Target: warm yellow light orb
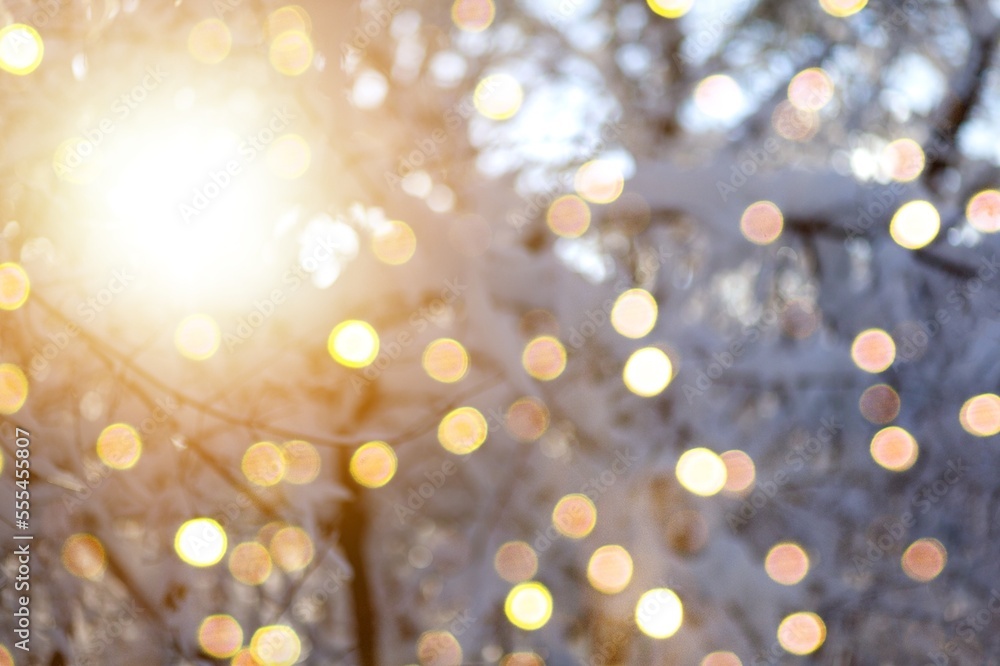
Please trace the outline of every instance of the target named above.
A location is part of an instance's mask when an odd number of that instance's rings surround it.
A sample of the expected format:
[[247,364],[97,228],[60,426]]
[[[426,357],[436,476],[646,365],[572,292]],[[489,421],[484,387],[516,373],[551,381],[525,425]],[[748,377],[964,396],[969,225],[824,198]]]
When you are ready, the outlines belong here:
[[30,282],[26,272],[19,264],[8,262],[0,265],[0,309],[9,311],[18,309],[27,301],[30,290]]
[[788,616],[780,623],[777,633],[777,637],[780,644],[786,651],[798,655],[806,655],[816,651],[824,643],[826,636],[826,628],[821,618],[813,612],[799,612]]
[[214,319],[207,315],[197,314],[188,317],[180,323],[175,333],[175,344],[179,352],[188,359],[201,361],[212,357],[218,349],[221,341],[221,332]]
[[255,632],[250,643],[250,651],[253,658],[263,666],[291,666],[297,662],[301,655],[301,641],[294,629],[285,625],[263,626]]
[[28,381],[22,370],[14,364],[5,363],[0,365],[0,414],[9,415],[16,413],[25,403],[28,393]]
[[347,320],[337,325],[332,331],[328,340],[328,350],[333,359],[346,367],[355,368],[360,368],[370,365],[378,355],[379,349],[379,337],[374,328],[366,322],[358,320]]
[[988,437],[1000,433],[1000,396],[990,393],[973,396],[963,404],[959,414],[959,420],[964,430],[970,434],[980,437]]
[[509,593],[505,602],[505,613],[510,622],[519,628],[530,631],[539,629],[545,625],[551,617],[553,606],[551,594],[545,586],[537,582],[526,582],[515,586]]
[[444,383],[453,383],[462,379],[467,373],[469,366],[469,357],[464,347],[457,340],[442,338],[429,343],[423,354],[422,361],[423,368],[432,379]]
[[216,658],[226,658],[234,656],[241,649],[243,638],[243,632],[241,627],[235,619],[228,615],[211,615],[204,619],[198,629],[198,639],[200,647],[209,655]]
[[100,433],[96,445],[97,455],[106,466],[119,470],[129,469],[137,463],[142,451],[142,443],[138,432],[132,427],[126,424],[119,423],[108,426]]
[[693,0],[647,0],[647,4],[652,11],[660,16],[670,19],[674,19],[679,18],[687,13],[693,5]]
[[44,48],[43,41],[38,32],[31,26],[20,23],[8,25],[0,30],[0,69],[19,76],[30,74],[41,64],[44,54]]
[[642,594],[636,606],[635,613],[635,618],[637,625],[642,632],[648,636],[659,639],[669,638],[677,632],[683,621],[683,604],[675,592],[667,588],[655,588]]
[[676,474],[679,481],[684,488],[693,493],[700,496],[711,496],[716,494],[724,488],[727,480],[727,469],[725,463],[719,455],[706,448],[696,448],[684,452],[678,460],[676,467]]
[[940,216],[934,205],[927,201],[919,200],[908,202],[901,206],[894,215],[890,223],[890,235],[896,243],[907,249],[916,250],[924,247],[935,239],[940,229]]
[[605,594],[615,594],[625,589],[631,580],[633,572],[633,561],[628,551],[620,545],[607,545],[599,548],[592,554],[588,564],[587,573],[588,580],[595,589]]
[[673,366],[666,353],[656,347],[647,347],[635,351],[626,362],[623,371],[623,379],[628,389],[640,397],[651,397],[657,395],[663,391],[671,381],[673,373]]
[[460,407],[447,414],[442,420],[438,429],[438,438],[443,448],[450,452],[461,455],[471,453],[477,449],[485,442],[488,432],[488,428],[486,420],[479,411],[471,407]]
[[635,288],[626,291],[619,295],[614,304],[610,316],[612,325],[618,333],[628,338],[637,339],[646,336],[653,328],[656,322],[658,314],[658,306],[654,298],[646,289]]
[[350,463],[350,472],[352,476],[359,484],[369,488],[380,488],[389,482],[395,474],[398,464],[395,452],[387,443],[380,441],[373,441],[365,444],[358,448],[352,456]]
[[185,522],[178,530],[175,536],[174,547],[179,557],[188,564],[198,567],[206,567],[214,565],[222,559],[227,549],[227,540],[226,533],[217,521],[207,518],[197,518]]

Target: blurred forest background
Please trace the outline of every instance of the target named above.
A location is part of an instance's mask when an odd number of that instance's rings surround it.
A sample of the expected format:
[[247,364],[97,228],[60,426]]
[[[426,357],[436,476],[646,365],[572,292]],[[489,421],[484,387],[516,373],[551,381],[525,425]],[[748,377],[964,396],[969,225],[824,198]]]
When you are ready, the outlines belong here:
[[1000,430],[998,270],[1000,118],[999,2],[822,0],[488,0],[277,3],[271,0],[2,0],[0,13],[0,382],[2,542],[12,545],[19,459],[15,428],[30,432],[31,654],[16,648],[17,557],[4,545],[0,664],[539,665],[1000,664],[997,445]]

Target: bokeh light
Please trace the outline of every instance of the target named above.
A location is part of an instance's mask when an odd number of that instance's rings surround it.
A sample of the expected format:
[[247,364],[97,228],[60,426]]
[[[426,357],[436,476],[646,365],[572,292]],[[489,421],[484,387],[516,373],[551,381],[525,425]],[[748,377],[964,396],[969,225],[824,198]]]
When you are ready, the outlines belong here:
[[740,85],[730,76],[723,74],[716,74],[707,77],[698,83],[694,92],[694,103],[698,110],[706,116],[719,119],[730,117],[734,110],[738,109],[744,104],[744,96]]
[[416,247],[416,236],[411,227],[403,221],[391,220],[378,225],[372,234],[371,244],[373,253],[382,262],[389,265],[402,265],[409,261],[415,253]]
[[676,467],[676,476],[683,487],[694,494],[705,497],[715,495],[724,488],[727,480],[727,470],[726,465],[720,456],[707,448],[695,448],[684,452],[679,458]]
[[96,447],[97,455],[104,464],[114,469],[123,470],[131,468],[138,462],[142,449],[142,444],[138,431],[126,424],[118,423],[106,427],[100,434],[97,440]]
[[25,403],[28,393],[28,381],[22,370],[16,365],[4,362],[0,367],[0,414],[9,415],[16,413]]
[[303,175],[308,169],[311,163],[311,150],[307,141],[298,134],[290,133],[278,137],[267,147],[266,161],[269,169],[276,177],[287,180],[293,180]]
[[10,311],[18,309],[27,301],[30,290],[30,283],[27,273],[19,264],[10,262],[0,264],[0,310]]
[[514,116],[519,110],[523,101],[523,91],[520,83],[511,75],[504,73],[500,73],[485,77],[476,86],[473,97],[474,106],[481,115],[492,120],[505,120]]
[[922,147],[912,139],[904,138],[892,141],[882,150],[881,163],[883,169],[891,179],[897,182],[910,182],[916,179],[922,172],[925,165],[925,157]]
[[916,440],[905,429],[895,426],[890,426],[879,431],[872,439],[870,447],[871,456],[879,465],[891,471],[901,472],[909,469],[916,462],[918,455],[918,446]]
[[209,18],[198,23],[190,31],[188,41],[188,50],[195,59],[206,64],[216,64],[223,61],[229,54],[232,46],[232,36],[228,27],[222,20],[215,18]]
[[495,17],[496,9],[493,0],[455,0],[452,6],[451,14],[454,24],[461,30],[474,33],[486,30],[492,23]]
[[647,4],[652,11],[660,16],[671,19],[679,18],[687,13],[693,5],[694,0],[647,0]]
[[971,198],[966,208],[966,217],[973,228],[982,233],[994,233],[1000,230],[1000,191],[993,189],[978,192]]
[[788,98],[792,105],[801,110],[808,111],[819,111],[829,103],[833,96],[834,86],[828,74],[822,68],[810,68],[800,72],[793,77],[788,86]]
[[512,437],[520,442],[526,443],[536,441],[547,431],[550,420],[550,414],[544,403],[538,399],[530,396],[526,396],[515,400],[508,409],[505,418],[505,427]]
[[859,400],[859,408],[863,417],[870,422],[877,425],[885,425],[894,420],[899,414],[901,403],[898,393],[891,387],[885,384],[878,384],[870,387],[863,392]]
[[574,177],[574,187],[579,196],[583,199],[592,203],[601,204],[608,204],[618,199],[624,188],[625,179],[621,169],[616,163],[609,160],[597,159],[588,162],[580,166]]
[[243,641],[243,631],[238,622],[232,616],[219,614],[206,617],[199,626],[198,633],[198,642],[204,652],[215,658],[226,658],[234,656],[241,648]]
[[770,549],[765,559],[765,570],[770,578],[780,584],[788,586],[794,585],[800,582],[808,572],[810,563],[808,556],[802,547],[794,543],[787,542],[777,544]]
[[296,485],[305,485],[315,480],[319,473],[321,466],[321,456],[311,443],[300,440],[293,440],[284,443],[281,448],[285,466],[284,481]]
[[821,6],[824,11],[834,17],[843,18],[854,14],[862,10],[867,4],[868,0],[819,0]]
[[719,455],[726,467],[726,481],[723,488],[727,493],[738,494],[743,494],[752,488],[755,482],[756,472],[755,464],[748,454],[740,450],[730,450]]
[[577,238],[583,235],[589,228],[592,216],[589,204],[578,196],[570,194],[559,197],[549,205],[546,216],[547,225],[552,232],[559,236],[566,238]]
[[638,396],[645,397],[651,397],[657,395],[663,391],[671,381],[673,374],[673,366],[666,353],[655,347],[647,347],[635,351],[626,362],[623,371],[623,379],[627,388]]
[[337,325],[332,331],[328,340],[328,351],[333,359],[344,366],[351,368],[360,368],[370,365],[378,355],[379,349],[379,337],[374,328],[366,322],[358,320],[347,320]]
[[820,125],[819,115],[815,112],[798,109],[790,102],[786,100],[778,104],[772,114],[771,123],[778,135],[791,141],[802,142],[808,141],[818,132]]
[[437,381],[444,383],[453,383],[462,379],[467,373],[469,366],[469,356],[462,344],[453,339],[443,338],[432,341],[425,349],[422,359],[422,365],[428,376]]
[[388,483],[393,477],[397,469],[398,461],[394,450],[386,442],[378,441],[373,441],[360,446],[351,457],[350,464],[350,473],[357,483],[368,488],[379,488]]
[[883,330],[874,328],[862,331],[854,339],[851,349],[851,356],[856,366],[860,369],[870,373],[879,373],[889,368],[895,360],[896,349],[895,344],[891,336]]
[[824,643],[826,636],[826,626],[820,617],[814,613],[808,612],[798,612],[785,617],[780,624],[777,633],[778,640],[783,649],[793,654],[800,655],[806,655],[816,651]]
[[551,381],[560,376],[566,367],[567,358],[565,348],[559,340],[552,336],[540,336],[528,342],[522,354],[522,363],[525,369],[530,376],[541,381]]
[[573,539],[581,539],[590,534],[596,525],[597,519],[597,512],[594,503],[584,494],[575,493],[564,496],[557,503],[552,514],[552,524],[560,534]]
[[271,539],[269,549],[271,558],[276,566],[287,572],[300,571],[310,564],[315,552],[311,537],[301,527],[287,526],[278,530]]
[[269,577],[273,568],[270,553],[262,544],[255,541],[238,544],[231,552],[228,561],[228,568],[234,579],[244,584],[254,586],[263,584]]
[[107,559],[104,547],[96,537],[90,534],[78,533],[67,538],[62,548],[61,557],[63,565],[68,572],[77,577],[90,580],[100,580],[107,566]]
[[759,201],[747,207],[740,220],[740,230],[744,237],[751,242],[760,245],[764,245],[774,242],[781,234],[783,227],[783,216],[779,208],[773,203],[769,201]]
[[704,657],[699,666],[742,666],[742,662],[736,654],[726,651],[718,651],[709,654]]
[[285,458],[280,448],[272,442],[258,442],[248,448],[241,461],[241,469],[246,478],[253,484],[266,487],[278,484],[284,476],[286,469]]
[[1000,433],[1000,396],[990,393],[977,395],[964,402],[959,414],[959,420],[964,430],[970,434],[980,437],[988,437]]
[[488,432],[487,421],[475,407],[459,407],[446,415],[439,424],[438,433],[438,438],[441,445],[447,451],[460,455],[471,453],[477,449],[485,442]]
[[461,666],[463,662],[463,651],[457,639],[449,631],[430,631],[421,635],[417,642],[417,655],[421,666]]
[[212,357],[218,349],[221,341],[221,331],[213,318],[204,314],[197,314],[185,318],[177,327],[174,340],[177,348],[181,355],[188,359],[201,361]]
[[667,588],[654,588],[642,594],[637,603],[635,611],[635,618],[638,628],[645,634],[653,638],[662,639],[668,638],[674,635],[682,624],[684,615],[682,602],[675,592]]
[[890,223],[890,235],[896,243],[907,249],[916,250],[924,247],[935,239],[940,229],[940,216],[934,205],[927,201],[921,200],[907,202],[901,206],[894,215]]
[[505,543],[498,548],[494,560],[494,567],[500,577],[511,583],[519,583],[529,580],[535,576],[538,568],[538,558],[533,548],[524,541],[511,541]]
[[41,63],[44,55],[44,46],[42,38],[34,28],[26,24],[15,23],[0,29],[0,68],[9,73],[21,76],[29,74],[35,70]]
[[512,589],[507,596],[504,607],[506,616],[511,623],[522,629],[530,631],[539,629],[545,625],[552,615],[553,603],[549,590],[541,583],[532,581],[519,584]]
[[263,626],[255,632],[250,643],[251,656],[263,666],[291,666],[300,660],[301,652],[301,640],[293,628],[283,625]]
[[615,594],[625,589],[631,580],[633,572],[633,561],[628,551],[620,545],[606,545],[595,550],[588,563],[587,572],[588,581],[597,590],[605,594]]
[[644,337],[652,330],[656,323],[658,314],[658,305],[650,292],[640,288],[635,288],[626,291],[619,295],[612,308],[610,316],[612,325],[619,334],[627,338],[636,339]]
[[941,542],[932,538],[922,538],[913,542],[904,552],[901,558],[901,566],[908,577],[919,582],[929,582],[938,576],[945,567],[947,560],[947,551]]
[[311,19],[307,11],[299,5],[287,5],[274,10],[268,15],[265,26],[267,39],[273,39],[282,34],[291,31],[299,32],[311,36],[312,28]]
[[286,76],[299,76],[309,69],[314,57],[314,49],[311,39],[305,32],[298,30],[289,30],[278,35],[271,41],[269,56],[270,61],[275,70]]
[[224,556],[227,549],[227,536],[221,525],[215,520],[208,518],[197,518],[184,522],[177,531],[174,540],[174,548],[179,557],[187,564],[198,567],[207,567],[218,563]]

